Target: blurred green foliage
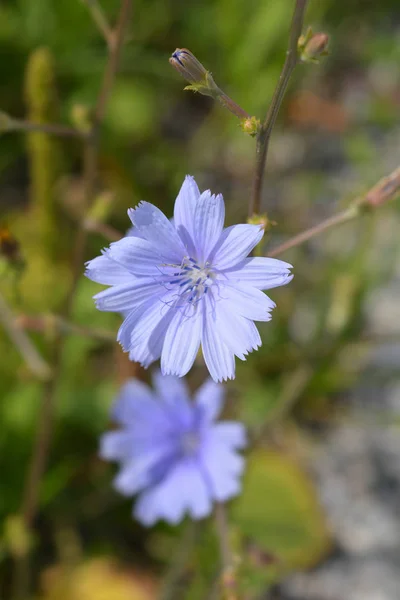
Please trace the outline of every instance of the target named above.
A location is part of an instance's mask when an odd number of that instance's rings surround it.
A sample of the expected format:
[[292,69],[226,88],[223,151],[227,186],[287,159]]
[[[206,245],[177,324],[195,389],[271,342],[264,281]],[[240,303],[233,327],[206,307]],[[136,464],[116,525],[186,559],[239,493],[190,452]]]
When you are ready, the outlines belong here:
[[[238,366],[237,379],[229,385],[229,412],[243,420],[257,433],[261,422],[268,421],[268,440],[275,449],[251,458],[244,495],[233,508],[233,529],[243,561],[239,571],[252,589],[275,581],[292,568],[306,568],[324,556],[329,546],[329,535],[309,477],[286,457],[287,448],[295,456],[299,437],[306,446],[313,435],[310,425],[327,424],[335,415],[336,399],[360,380],[368,302],[376,289],[391,280],[399,253],[398,204],[290,253],[287,257],[295,266],[295,278],[288,288],[270,292],[277,305],[273,322],[260,326],[264,347]],[[124,231],[129,225],[125,210],[144,198],[169,213],[184,174],[193,173],[201,186],[224,192],[229,223],[245,219],[254,161],[254,141],[242,133],[235,118],[209,99],[183,91],[184,84],[166,60],[176,47],[189,47],[214,75],[215,81],[251,114],[264,116],[284,59],[293,0],[250,0],[137,0],[101,137],[99,192],[112,198],[104,214],[112,226]],[[268,232],[267,243],[272,245],[331,214],[396,166],[392,133],[398,125],[400,87],[398,29],[400,12],[397,0],[338,2],[310,0],[306,23],[331,34],[331,57],[320,66],[301,65],[297,70],[272,140],[263,208],[279,224]],[[96,459],[98,436],[108,425],[108,410],[118,385],[130,368],[116,344],[74,333],[67,336],[63,349],[63,367],[58,387],[53,446],[42,488],[33,559],[36,574],[55,562],[68,571],[70,564],[55,541],[60,529],[71,531],[82,546],[78,561],[103,553],[159,575],[168,565],[170,556],[179,546],[178,535],[161,525],[157,530],[169,536],[171,548],[164,556],[152,550],[151,536],[131,521],[129,504],[111,492],[112,468]],[[70,266],[83,195],[81,142],[74,139],[60,140],[36,133],[2,135],[0,153],[0,225],[7,225],[20,243],[25,266],[22,272],[2,256],[0,287],[16,315],[42,316],[59,308],[71,280]],[[95,104],[107,55],[106,46],[81,0],[3,0],[0,6],[0,109],[15,118],[72,124]],[[3,536],[0,546],[0,571],[4,584],[3,597],[9,593],[9,567],[16,548],[10,520],[19,511],[43,388],[31,375],[5,333],[0,330],[0,519]],[[99,287],[81,277],[74,305],[73,323],[117,332],[119,317],[96,311],[91,298]],[[214,535],[209,527],[203,534],[202,572],[191,571],[191,600],[202,597],[215,577],[218,559]],[[44,356],[51,359],[54,330],[49,326],[30,335]],[[289,421],[299,434],[276,442],[273,434],[283,421]],[[86,259],[94,257],[107,242],[99,233],[90,236]],[[101,4],[113,24],[120,2],[105,0]],[[91,591],[69,593],[68,600],[97,598],[95,582]],[[206,375],[199,366],[190,377],[195,386]],[[60,597],[51,584],[46,598]],[[300,92],[312,94],[313,102],[301,100]],[[126,595],[125,581],[116,600]],[[264,569],[269,554],[273,564]]]

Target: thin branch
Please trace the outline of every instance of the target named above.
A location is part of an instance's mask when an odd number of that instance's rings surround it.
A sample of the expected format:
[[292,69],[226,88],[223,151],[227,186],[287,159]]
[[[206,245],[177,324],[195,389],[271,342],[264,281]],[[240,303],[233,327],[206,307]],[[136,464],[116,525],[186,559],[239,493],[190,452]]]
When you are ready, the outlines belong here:
[[387,176],[384,177],[363,196],[354,199],[347,209],[298,234],[280,245],[267,254],[268,256],[275,257],[280,255],[290,249],[298,246],[330,229],[352,220],[358,217],[368,211],[378,208],[396,197],[400,191],[400,167]]
[[319,235],[325,231],[340,225],[354,219],[359,214],[358,210],[354,210],[350,208],[326,219],[319,224],[304,231],[278,246],[269,253],[267,256],[274,257],[279,255],[293,247],[303,244],[310,239]]
[[97,0],[82,0],[91,14],[92,18],[106,42],[109,49],[111,50],[114,42],[114,36],[113,31],[100,5]]
[[12,119],[12,124],[10,127],[9,131],[39,132],[41,132],[61,137],[71,137],[84,138],[88,137],[87,132],[83,131],[67,126],[57,124],[39,123],[35,123],[23,120],[16,120]]
[[107,63],[100,92],[95,110],[94,121],[94,126],[99,126],[103,120],[111,93],[118,67],[121,51],[123,45],[126,28],[130,18],[132,7],[132,0],[122,0],[121,8],[116,26],[113,34],[114,42],[110,51],[108,63]]
[[229,531],[226,512],[226,506],[222,503],[217,503],[215,506],[215,518],[216,528],[220,546],[220,551],[222,563],[222,572],[220,582],[222,586],[222,597],[226,600],[239,600],[236,591],[235,564],[234,557],[231,550],[229,535]]
[[257,137],[256,154],[256,166],[255,170],[253,195],[249,205],[249,216],[260,213],[261,205],[261,195],[265,169],[270,137],[292,73],[299,61],[297,44],[302,31],[305,10],[307,4],[307,0],[296,0],[290,31],[288,47],[285,62],[276,88],[265,120]]
[[60,316],[51,314],[37,315],[33,316],[25,315],[19,315],[16,320],[17,324],[26,330],[35,331],[42,333],[51,332],[60,332],[64,334],[74,334],[106,342],[115,342],[115,333],[104,329],[93,328],[87,327],[71,322]]
[[107,224],[90,218],[85,218],[83,225],[88,232],[92,232],[97,233],[101,235],[110,242],[114,242],[119,240],[124,236],[121,232],[113,227]]
[[25,361],[32,373],[38,378],[42,380],[47,380],[51,375],[51,369],[47,362],[42,357],[23,329],[15,319],[11,310],[2,295],[0,293],[0,321],[5,330]]

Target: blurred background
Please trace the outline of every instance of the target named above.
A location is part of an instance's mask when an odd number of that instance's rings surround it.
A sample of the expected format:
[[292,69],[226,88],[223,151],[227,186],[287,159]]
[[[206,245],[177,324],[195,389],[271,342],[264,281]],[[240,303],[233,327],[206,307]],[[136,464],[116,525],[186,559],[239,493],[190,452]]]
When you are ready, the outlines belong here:
[[[399,202],[395,202],[281,255],[294,265],[295,278],[289,286],[270,292],[277,305],[272,322],[260,325],[264,346],[237,367],[237,379],[229,383],[227,414],[244,421],[256,433],[264,421],[262,440],[250,454],[243,495],[230,506],[231,534],[240,561],[238,572],[241,597],[287,600],[398,600],[400,587],[400,331]],[[108,412],[119,385],[129,376],[150,377],[128,361],[114,340],[120,316],[96,311],[91,297],[100,287],[80,276],[70,319],[62,325],[56,318],[71,284],[77,225],[83,218],[82,140],[22,132],[2,133],[0,148],[0,289],[2,298],[0,336],[0,598],[17,599],[20,574],[29,572],[27,597],[43,600],[143,600],[156,598],[163,582],[176,585],[170,598],[202,599],[219,597],[215,589],[218,549],[211,521],[200,528],[159,526],[146,531],[131,519],[131,501],[117,496],[110,487],[115,468],[97,458],[98,436],[110,426]],[[120,65],[101,133],[98,188],[90,218],[100,225],[88,236],[85,261],[109,244],[108,231],[124,231],[130,226],[125,210],[145,198],[169,214],[185,173],[194,175],[200,187],[224,194],[229,224],[246,221],[254,167],[255,141],[241,131],[235,118],[212,100],[183,90],[185,83],[167,62],[175,47],[188,47],[212,73],[217,83],[249,113],[264,117],[285,56],[293,0],[135,0]],[[276,224],[266,234],[266,251],[342,209],[400,164],[400,8],[397,0],[310,1],[305,24],[331,35],[330,56],[317,65],[300,65],[295,72],[272,137],[262,207]],[[79,0],[0,0],[0,110],[17,119],[84,128],[97,98],[108,50],[85,4]],[[51,449],[32,532],[25,528],[20,516],[30,459],[47,385],[33,374],[2,326],[14,317],[47,362],[52,364],[58,330],[63,327],[62,359],[56,387]],[[111,24],[116,21],[119,0],[103,0],[102,7]],[[200,362],[188,377],[193,389],[207,376]]]

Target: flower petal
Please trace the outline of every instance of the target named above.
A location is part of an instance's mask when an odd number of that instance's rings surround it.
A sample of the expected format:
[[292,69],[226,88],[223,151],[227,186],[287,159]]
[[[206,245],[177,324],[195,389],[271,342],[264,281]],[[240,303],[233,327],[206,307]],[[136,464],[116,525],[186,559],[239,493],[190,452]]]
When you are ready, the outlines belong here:
[[164,294],[165,290],[159,283],[155,283],[153,278],[149,278],[141,277],[136,279],[130,274],[131,280],[128,284],[114,286],[106,290],[100,292],[94,296],[97,308],[102,311],[113,311],[118,312],[131,310],[139,306],[143,303],[157,295],[160,296]]
[[223,228],[225,216],[225,208],[223,198],[221,194],[216,195],[212,195],[210,190],[203,192],[197,202],[194,215],[194,238],[196,249],[197,259],[202,262],[207,258],[220,238]]
[[220,441],[228,446],[232,449],[241,449],[246,447],[247,443],[246,434],[246,430],[243,424],[235,422],[223,421],[225,422],[216,423],[213,427],[213,433]]
[[149,329],[136,345],[132,348],[129,354],[130,360],[140,363],[144,368],[148,368],[150,364],[157,360],[161,357],[161,354],[166,332],[174,313],[171,308],[170,311],[163,315],[157,325],[152,328],[154,329]]
[[132,236],[126,237],[118,241],[111,244],[109,249],[105,255],[110,258],[133,274],[140,276],[151,276],[155,277],[160,276],[160,268],[165,261],[165,257],[159,253],[158,249],[147,240]]
[[132,222],[137,228],[140,234],[165,257],[165,262],[176,264],[181,264],[183,258],[185,254],[185,248],[175,228],[164,214],[155,206],[147,202],[141,202],[136,209],[129,209],[128,214]]
[[216,501],[224,501],[236,495],[240,492],[241,486],[239,479],[244,469],[245,461],[243,457],[233,451],[214,434],[211,431],[201,449],[200,459],[206,472],[207,479],[208,479],[212,496]]
[[194,397],[196,405],[201,409],[203,419],[208,422],[214,421],[219,415],[222,409],[225,392],[224,386],[208,378],[196,392]]
[[139,416],[142,418],[152,418],[153,414],[159,410],[155,402],[154,395],[150,387],[144,383],[136,379],[132,378],[127,381],[121,388],[111,412],[111,416],[113,420],[119,423],[128,425],[134,423]]
[[150,339],[151,335],[165,318],[174,314],[175,308],[170,306],[169,302],[173,297],[173,292],[168,292],[161,298],[156,298],[149,302],[146,309],[140,316],[132,330],[130,342],[132,348],[138,344]]
[[216,316],[211,303],[211,296],[209,295],[204,298],[204,315],[202,335],[202,344],[203,356],[212,378],[217,382],[229,379],[233,379],[235,375],[235,367],[234,356],[232,352],[221,339],[218,333]]
[[238,312],[236,304],[229,301],[222,301],[216,303],[216,311],[217,315],[216,322],[218,333],[228,348],[243,361],[248,353],[258,349],[262,344],[260,336],[258,331],[252,320],[241,316]]
[[191,368],[198,352],[200,344],[202,324],[202,313],[201,308],[197,305],[192,316],[188,316],[184,310],[178,308],[175,313],[167,330],[161,356],[161,370],[164,375],[176,375],[180,377],[184,376]]
[[192,176],[186,176],[184,182],[176,199],[174,210],[174,221],[175,227],[190,256],[193,256],[194,252],[194,215],[197,202],[200,196],[200,192],[196,183]]
[[129,356],[132,361],[138,362],[147,368],[149,365],[160,357],[165,336],[168,327],[174,314],[175,309],[168,306],[168,294],[161,299],[155,298],[143,304],[137,309],[131,312],[120,327],[117,339],[121,344],[125,351],[131,351]]
[[150,307],[156,305],[157,301],[155,298],[154,301],[150,300],[149,301],[130,311],[125,313],[125,317],[121,325],[117,334],[117,340],[126,352],[131,350],[131,338],[132,332],[134,328],[137,324],[144,313],[150,309]]
[[162,375],[161,371],[157,370],[152,376],[154,386],[158,396],[162,400],[162,404],[168,413],[171,420],[182,430],[187,431],[193,427],[194,415],[193,406],[191,402],[188,388],[184,379],[176,376],[168,375]]
[[111,431],[102,435],[100,439],[100,449],[99,454],[101,458],[108,460],[121,460],[130,459],[132,452],[132,432],[124,430],[126,431]]
[[[268,296],[258,289],[247,286],[236,284],[235,286],[231,285],[224,285],[223,289],[221,293],[222,298],[218,304],[218,312],[225,310],[231,314],[238,314],[251,320],[260,321],[267,321],[271,320],[271,316],[270,312],[276,305]],[[221,322],[221,318],[217,321]]]
[[245,260],[234,268],[224,272],[231,282],[241,283],[244,286],[249,286],[264,290],[271,289],[288,283],[292,280],[293,276],[290,272],[292,265],[281,260],[265,257],[252,257]]
[[91,280],[104,285],[122,285],[132,281],[132,274],[125,268],[118,264],[105,254],[104,254],[87,262],[85,274]]
[[191,459],[187,459],[178,463],[164,479],[161,483],[141,495],[136,504],[134,512],[135,517],[143,524],[147,526],[153,525],[159,519],[163,519],[172,524],[177,524],[187,511],[193,519],[201,519],[211,513],[212,505],[209,490],[195,462]]
[[124,495],[129,496],[134,494],[147,486],[152,485],[158,480],[160,472],[164,473],[170,469],[176,460],[177,456],[176,444],[170,440],[164,440],[155,444],[144,453],[137,453],[134,458],[123,463],[121,469],[113,483],[115,489]]
[[264,235],[264,231],[262,227],[258,225],[240,224],[226,228],[222,233],[208,260],[220,270],[230,269],[246,258],[249,253],[260,241]]
[[189,392],[185,379],[170,375],[162,375],[161,370],[156,370],[152,375],[153,384],[158,396],[166,402],[175,402],[177,398],[182,398],[189,399]]

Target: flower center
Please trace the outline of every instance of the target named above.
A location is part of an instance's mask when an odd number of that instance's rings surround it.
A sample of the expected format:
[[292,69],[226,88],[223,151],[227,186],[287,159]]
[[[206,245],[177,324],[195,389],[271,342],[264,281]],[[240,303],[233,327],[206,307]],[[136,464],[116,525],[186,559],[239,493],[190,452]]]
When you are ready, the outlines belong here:
[[184,456],[190,456],[196,453],[196,452],[199,447],[200,441],[198,435],[192,432],[186,432],[182,437],[181,442],[181,446]]
[[190,258],[185,258],[177,271],[173,272],[173,277],[167,282],[177,288],[180,299],[190,304],[195,304],[207,293],[215,278],[215,275],[210,264],[206,262],[204,265],[200,265],[197,260]]

